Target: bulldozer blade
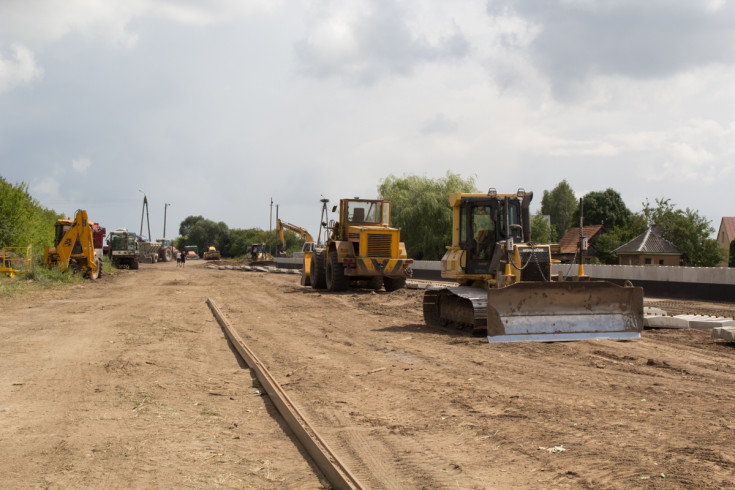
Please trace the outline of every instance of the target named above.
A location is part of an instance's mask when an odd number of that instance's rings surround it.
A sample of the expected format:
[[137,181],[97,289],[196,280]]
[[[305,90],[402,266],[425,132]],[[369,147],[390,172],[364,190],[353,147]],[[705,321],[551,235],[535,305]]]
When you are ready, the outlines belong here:
[[561,282],[522,282],[504,288],[488,290],[487,313],[487,333],[489,342],[539,341],[544,342],[598,339],[630,340],[639,339],[643,323],[643,290],[639,287],[622,287],[606,281],[567,281]]

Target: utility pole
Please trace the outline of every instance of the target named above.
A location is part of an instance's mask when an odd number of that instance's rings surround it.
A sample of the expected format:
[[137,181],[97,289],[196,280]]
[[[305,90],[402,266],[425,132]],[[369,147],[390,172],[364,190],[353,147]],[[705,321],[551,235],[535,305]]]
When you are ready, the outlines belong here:
[[268,248],[269,254],[273,255],[272,254],[272,252],[270,242],[270,237],[272,233],[272,220],[273,204],[273,200],[271,196],[270,201],[270,206],[269,227],[269,233]]
[[140,235],[142,236],[143,229],[143,225],[144,215],[147,219],[148,227],[148,240],[152,240],[150,234],[151,236],[150,229],[150,224],[148,212],[148,203],[146,194],[141,190],[139,188],[139,192],[143,193],[144,197],[142,213],[141,220]]
[[164,214],[164,223],[163,234],[163,238],[166,238],[166,221],[167,211],[167,207],[171,205],[170,203],[165,203]]

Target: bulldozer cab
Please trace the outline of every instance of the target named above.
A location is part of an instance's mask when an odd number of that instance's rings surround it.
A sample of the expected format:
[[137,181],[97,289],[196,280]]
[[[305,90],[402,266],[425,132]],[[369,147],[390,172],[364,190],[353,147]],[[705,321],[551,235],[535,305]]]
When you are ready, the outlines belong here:
[[466,271],[471,274],[490,274],[495,272],[499,267],[502,254],[501,242],[510,238],[515,243],[524,242],[521,201],[517,197],[511,198],[465,198],[460,205],[459,240],[460,248],[467,253]]

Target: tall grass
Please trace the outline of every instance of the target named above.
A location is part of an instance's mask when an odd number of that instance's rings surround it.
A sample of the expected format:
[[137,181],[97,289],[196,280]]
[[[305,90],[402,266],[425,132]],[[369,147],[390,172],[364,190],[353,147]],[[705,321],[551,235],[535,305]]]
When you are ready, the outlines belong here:
[[[74,272],[71,267],[65,272],[61,272],[58,266],[51,268],[46,267],[41,261],[34,260],[32,268],[30,272],[26,274],[17,274],[13,279],[4,275],[0,276],[0,299],[7,297],[14,297],[32,291],[51,289],[62,287],[69,285],[80,284],[87,280],[82,273]],[[107,275],[112,276],[120,272],[112,266],[108,258],[104,258],[102,271],[103,277]]]

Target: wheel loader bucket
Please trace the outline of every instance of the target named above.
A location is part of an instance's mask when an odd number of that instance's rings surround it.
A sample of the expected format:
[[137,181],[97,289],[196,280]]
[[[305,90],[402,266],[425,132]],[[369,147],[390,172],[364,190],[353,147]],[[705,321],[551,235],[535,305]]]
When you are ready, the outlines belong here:
[[301,286],[311,286],[311,279],[310,277],[311,273],[310,269],[311,263],[311,257],[313,252],[309,251],[305,251],[304,253],[302,274],[301,279]]
[[639,339],[643,323],[643,289],[638,287],[622,287],[606,281],[567,281],[561,282],[521,282],[504,288],[488,290],[487,317],[487,333],[489,342],[539,341],[543,342],[597,339],[609,339],[620,340]]

